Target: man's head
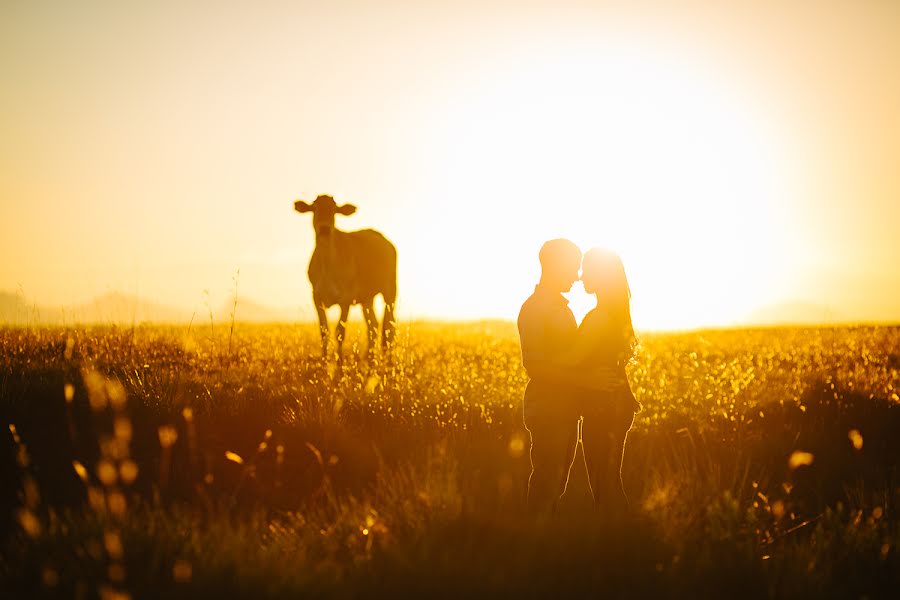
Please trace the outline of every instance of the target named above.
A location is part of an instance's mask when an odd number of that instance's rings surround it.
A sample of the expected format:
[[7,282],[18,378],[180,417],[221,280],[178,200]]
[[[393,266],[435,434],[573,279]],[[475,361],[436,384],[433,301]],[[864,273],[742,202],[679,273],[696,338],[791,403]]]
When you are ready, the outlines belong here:
[[541,284],[559,292],[568,292],[575,281],[579,279],[578,272],[581,264],[582,256],[580,249],[571,241],[564,239],[555,239],[547,242],[543,245],[539,253],[539,257],[542,269]]

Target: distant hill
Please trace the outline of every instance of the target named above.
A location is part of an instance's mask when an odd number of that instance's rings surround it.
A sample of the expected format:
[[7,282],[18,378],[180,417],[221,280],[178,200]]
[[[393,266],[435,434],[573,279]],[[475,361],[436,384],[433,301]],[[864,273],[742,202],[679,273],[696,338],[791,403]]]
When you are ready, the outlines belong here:
[[[93,324],[186,323],[193,319],[209,319],[208,312],[200,313],[155,302],[133,295],[111,292],[79,304],[62,306],[51,306],[38,304],[18,294],[0,291],[0,325],[28,326],[33,325]],[[291,322],[313,320],[312,310],[273,308],[252,300],[239,297],[235,312],[235,320],[239,322]],[[213,319],[217,322],[230,321],[234,303],[230,301],[213,311]]]
[[[208,321],[210,312],[205,306],[201,309],[181,309],[136,296],[117,292],[109,292],[81,304],[58,306],[39,304],[16,293],[0,290],[0,325],[28,326],[34,325],[96,324],[182,323]],[[852,314],[836,311],[825,305],[806,301],[791,301],[762,307],[750,313],[735,326],[823,325],[855,323],[865,321]],[[315,322],[314,308],[305,302],[289,308],[272,307],[248,298],[238,297],[235,315],[236,322]],[[213,311],[212,317],[216,323],[230,322],[234,301],[227,301]],[[350,318],[356,320],[362,317],[355,308]]]
[[102,295],[81,304],[62,306],[51,306],[38,304],[20,295],[7,292],[0,292],[0,323],[19,326],[36,325],[56,325],[76,323],[119,324],[150,322],[181,322],[190,319],[190,314],[180,310],[131,295],[113,292]]
[[66,321],[73,322],[96,323],[117,323],[115,324],[150,322],[180,322],[189,320],[190,315],[183,311],[135,296],[115,292],[111,292],[100,296],[86,303],[74,306],[68,312]]
[[315,316],[309,311],[302,311],[299,307],[291,309],[270,307],[249,299],[243,299],[239,297],[235,308],[233,300],[226,302],[213,317],[220,321],[230,321],[232,310],[235,309],[235,320],[239,322],[288,322],[312,320]]
[[743,321],[746,325],[760,326],[771,325],[811,325],[848,323],[853,320],[846,315],[835,311],[829,307],[818,303],[802,301],[793,301],[764,306],[750,313]]
[[0,291],[0,323],[23,325],[37,321],[40,315],[44,312],[43,308],[28,302],[25,298],[18,294],[8,292]]

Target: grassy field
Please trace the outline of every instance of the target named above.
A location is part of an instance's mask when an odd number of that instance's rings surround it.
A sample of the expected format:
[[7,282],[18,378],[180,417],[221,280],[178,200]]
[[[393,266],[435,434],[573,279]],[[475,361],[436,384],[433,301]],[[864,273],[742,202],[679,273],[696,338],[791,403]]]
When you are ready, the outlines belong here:
[[[892,597],[900,587],[900,328],[759,329],[642,336],[638,359],[629,371],[634,391],[645,407],[629,436],[623,475],[634,514],[622,525],[610,526],[592,511],[579,454],[558,519],[535,523],[523,512],[529,462],[520,404],[525,383],[514,325],[504,323],[448,324],[414,323],[400,327],[393,364],[368,368],[349,356],[342,374],[317,360],[318,335],[312,326],[226,326],[0,330],[0,595],[16,597],[283,597],[554,597],[567,594],[607,597]],[[351,328],[348,347],[365,343],[359,326]]]

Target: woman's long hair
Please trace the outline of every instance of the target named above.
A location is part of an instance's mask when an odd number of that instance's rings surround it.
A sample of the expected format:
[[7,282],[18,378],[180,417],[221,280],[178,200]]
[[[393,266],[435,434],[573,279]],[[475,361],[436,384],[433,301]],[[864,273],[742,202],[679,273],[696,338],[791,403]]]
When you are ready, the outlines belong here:
[[590,278],[598,283],[599,288],[597,291],[598,307],[606,313],[611,320],[613,331],[621,331],[622,341],[622,354],[625,362],[629,361],[634,357],[637,342],[633,327],[630,308],[631,294],[621,257],[609,250],[601,248],[593,248],[584,255],[582,266],[584,275],[590,274]]

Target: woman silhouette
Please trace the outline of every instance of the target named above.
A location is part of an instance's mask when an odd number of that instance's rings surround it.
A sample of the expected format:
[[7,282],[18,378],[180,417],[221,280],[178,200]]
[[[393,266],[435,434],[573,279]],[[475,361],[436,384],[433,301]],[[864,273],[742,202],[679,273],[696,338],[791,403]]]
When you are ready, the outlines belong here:
[[595,504],[614,518],[622,515],[628,507],[621,477],[621,468],[627,434],[632,425],[635,413],[640,412],[641,408],[631,391],[625,371],[626,364],[633,358],[636,341],[630,313],[630,291],[622,262],[618,255],[608,250],[595,248],[585,253],[582,264],[582,279],[585,291],[596,296],[596,307],[587,314],[579,327],[576,345],[566,359],[568,363],[590,371],[601,370],[611,371],[616,382],[610,392],[586,391],[580,397],[582,419],[581,432],[585,463]]

